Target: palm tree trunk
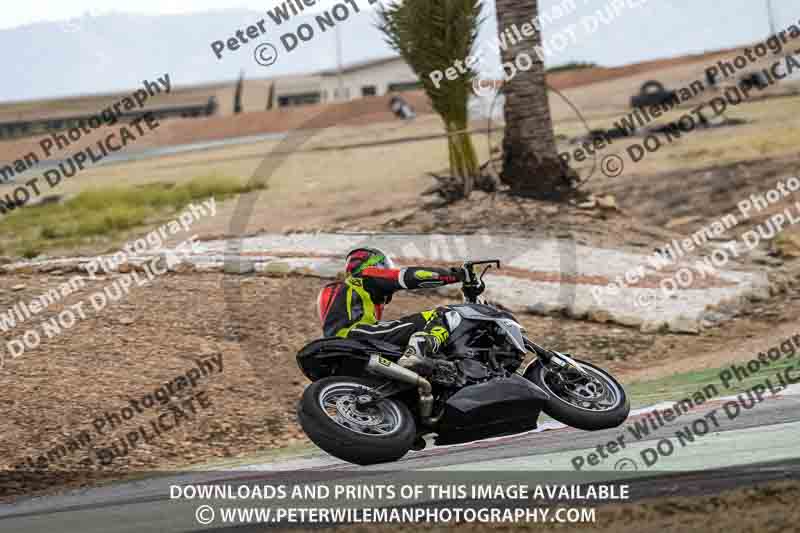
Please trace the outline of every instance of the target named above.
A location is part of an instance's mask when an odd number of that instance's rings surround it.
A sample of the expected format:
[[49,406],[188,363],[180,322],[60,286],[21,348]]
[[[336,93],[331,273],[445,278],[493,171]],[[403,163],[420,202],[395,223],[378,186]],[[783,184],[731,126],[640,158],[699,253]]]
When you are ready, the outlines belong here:
[[[512,43],[508,35],[504,38],[508,48],[500,47],[503,64],[515,65],[517,72],[504,86],[505,102],[505,132],[503,144],[503,167],[500,179],[510,187],[513,194],[547,200],[562,201],[575,195],[578,175],[559,159],[554,136],[545,79],[545,66],[534,48],[541,46],[541,34],[535,30],[532,35]],[[496,0],[499,40],[503,43],[503,32],[515,26],[520,30],[538,14],[538,0]],[[515,40],[517,35],[523,36],[520,32],[510,32]]]

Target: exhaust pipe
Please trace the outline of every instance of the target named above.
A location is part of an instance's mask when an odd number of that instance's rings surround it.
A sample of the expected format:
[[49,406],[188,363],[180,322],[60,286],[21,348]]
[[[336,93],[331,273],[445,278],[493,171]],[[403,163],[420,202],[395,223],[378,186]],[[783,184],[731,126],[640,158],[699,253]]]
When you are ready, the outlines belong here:
[[[391,379],[411,384],[417,386],[420,398],[419,403],[420,413],[423,419],[427,423],[434,423],[435,421],[431,416],[433,405],[432,387],[429,381],[424,378],[417,373],[411,370],[377,355],[372,355],[369,360],[366,366],[367,370],[373,373],[382,375]],[[408,358],[404,357],[399,360],[401,361]]]

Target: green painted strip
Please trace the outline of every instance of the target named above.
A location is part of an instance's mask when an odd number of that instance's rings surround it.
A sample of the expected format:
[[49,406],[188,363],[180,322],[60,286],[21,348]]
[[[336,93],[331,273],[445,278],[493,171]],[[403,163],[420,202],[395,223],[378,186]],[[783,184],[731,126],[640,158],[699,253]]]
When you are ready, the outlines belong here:
[[[761,462],[798,458],[800,454],[797,444],[800,439],[800,422],[718,432],[710,432],[682,446],[674,433],[670,441],[674,448],[671,455],[658,457],[657,462],[648,468],[641,456],[644,449],[655,448],[657,440],[629,443],[615,454],[607,454],[608,458],[593,467],[586,462],[580,472],[608,472],[609,479],[666,472],[712,469]],[[578,450],[495,460],[433,468],[432,471],[534,471],[555,472],[574,471],[573,458],[577,456],[587,457],[591,453],[598,451],[595,447]],[[724,426],[727,419],[721,414],[720,424]],[[631,460],[635,462],[638,470],[634,472]],[[614,471],[615,465],[623,471]]]
[[[631,384],[625,384],[625,389],[631,400],[631,404],[634,408],[650,405],[664,401],[676,401],[692,395],[710,385],[716,386],[720,393],[717,397],[731,396],[752,388],[755,384],[764,383],[768,378],[777,385],[776,373],[782,372],[791,367],[798,367],[798,360],[793,357],[789,357],[767,365],[762,364],[756,372],[749,373],[741,380],[735,379],[726,387],[719,375],[729,367],[689,372],[646,382],[635,382]],[[737,364],[746,369],[746,362]],[[800,373],[796,369],[794,374]]]

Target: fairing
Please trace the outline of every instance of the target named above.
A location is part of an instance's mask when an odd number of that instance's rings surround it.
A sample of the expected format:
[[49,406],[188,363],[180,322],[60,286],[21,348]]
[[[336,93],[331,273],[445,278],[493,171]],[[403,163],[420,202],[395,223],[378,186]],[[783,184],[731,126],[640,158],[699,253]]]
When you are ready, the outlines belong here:
[[451,306],[462,318],[475,321],[487,321],[496,323],[508,336],[512,343],[520,352],[525,353],[526,351],[524,336],[524,329],[516,320],[512,314],[483,304],[463,304]]
[[508,377],[492,379],[483,383],[465,387],[446,400],[444,416],[438,429],[437,444],[449,444],[474,440],[509,433],[516,433],[534,428],[543,403],[549,399],[549,395],[536,385],[514,373]]

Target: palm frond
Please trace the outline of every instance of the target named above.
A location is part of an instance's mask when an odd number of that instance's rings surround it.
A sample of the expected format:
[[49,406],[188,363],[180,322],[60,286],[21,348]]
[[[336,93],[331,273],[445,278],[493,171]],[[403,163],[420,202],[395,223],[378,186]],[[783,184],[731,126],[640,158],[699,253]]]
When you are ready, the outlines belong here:
[[[482,18],[483,6],[481,0],[396,0],[379,8],[379,29],[384,33],[386,42],[401,55],[419,78],[434,110],[441,116],[448,132],[464,131],[468,123],[468,101],[472,93],[473,81],[477,74],[473,67],[466,67],[465,61],[474,51]],[[468,135],[454,133],[449,144],[451,171],[462,178],[475,177],[479,171],[476,153]],[[462,66],[457,76],[445,76],[436,83],[431,77],[432,72],[452,73],[457,64]],[[469,187],[465,180],[465,194],[469,195]]]

